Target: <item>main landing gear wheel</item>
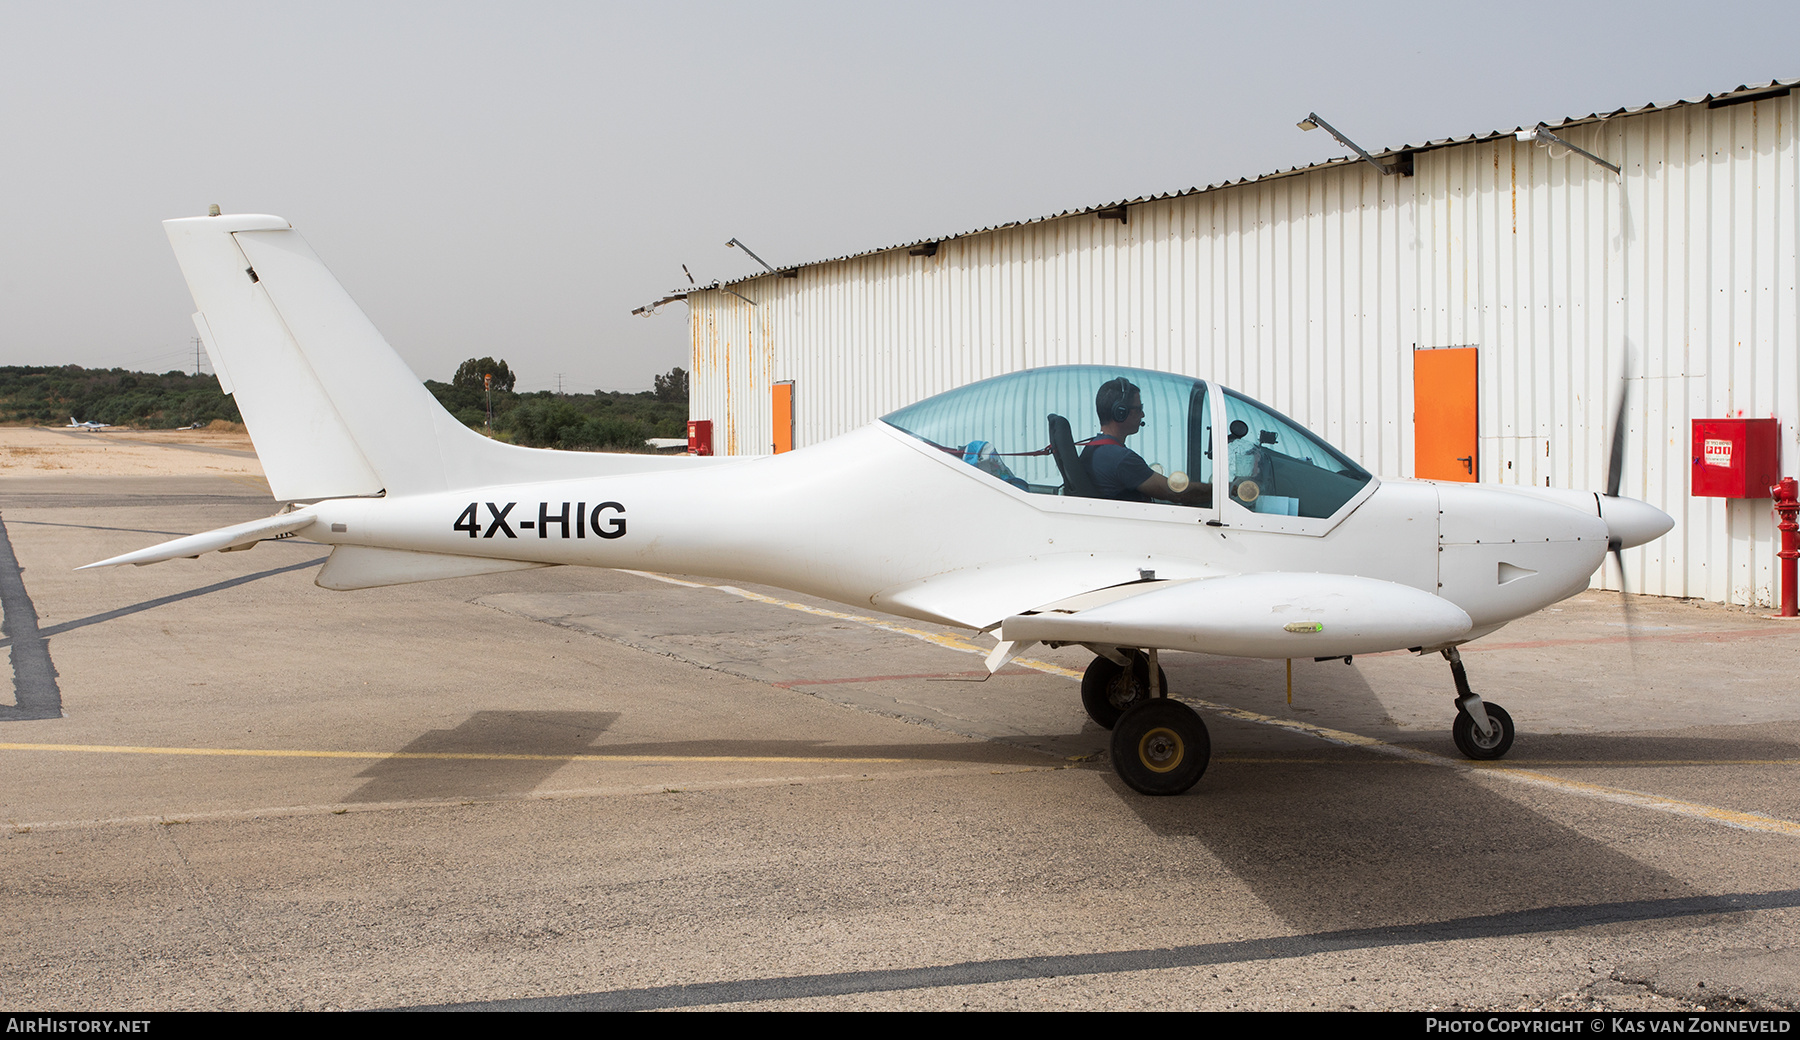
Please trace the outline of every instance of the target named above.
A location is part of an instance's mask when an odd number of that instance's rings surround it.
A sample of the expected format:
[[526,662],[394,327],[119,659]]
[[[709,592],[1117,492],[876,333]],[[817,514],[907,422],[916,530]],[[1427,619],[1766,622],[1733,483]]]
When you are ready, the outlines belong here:
[[1502,758],[1511,748],[1515,735],[1514,723],[1509,714],[1501,707],[1491,702],[1482,702],[1491,727],[1491,734],[1484,736],[1475,725],[1474,720],[1464,711],[1459,710],[1453,723],[1452,734],[1456,746],[1467,758],[1475,760],[1494,760]]
[[[1150,698],[1148,658],[1140,651],[1125,651],[1132,662],[1129,667],[1123,667],[1104,657],[1096,657],[1084,673],[1081,688],[1082,702],[1091,719],[1104,729],[1113,729],[1122,713],[1134,705]],[[1158,665],[1159,688],[1166,694],[1168,687],[1166,674]]]
[[1206,726],[1197,713],[1183,703],[1166,698],[1154,698],[1133,705],[1120,716],[1111,739],[1112,762],[1118,776],[1131,788],[1145,795],[1178,795],[1188,790],[1202,777],[1210,758],[1210,739]]

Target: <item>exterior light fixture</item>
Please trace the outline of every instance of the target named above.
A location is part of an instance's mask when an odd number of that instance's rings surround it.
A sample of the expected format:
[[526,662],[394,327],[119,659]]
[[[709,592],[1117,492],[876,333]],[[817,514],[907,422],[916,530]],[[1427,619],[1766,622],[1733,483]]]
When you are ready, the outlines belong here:
[[726,243],[727,248],[734,247],[742,250],[760,265],[764,267],[769,273],[773,274],[777,273],[774,268],[769,265],[746,246],[734,237]]
[[1396,166],[1384,165],[1363,149],[1342,134],[1315,113],[1309,113],[1307,117],[1297,123],[1297,127],[1303,131],[1309,131],[1316,128],[1323,128],[1341,144],[1353,151],[1362,159],[1380,171],[1384,176],[1402,172],[1410,172],[1410,168],[1403,170]]
[[1542,122],[1531,129],[1520,129],[1515,134],[1516,139],[1523,143],[1536,143],[1559,146],[1581,155],[1596,164],[1606,168],[1618,176],[1622,176],[1621,167],[1603,159],[1593,153],[1573,144],[1550,131]]

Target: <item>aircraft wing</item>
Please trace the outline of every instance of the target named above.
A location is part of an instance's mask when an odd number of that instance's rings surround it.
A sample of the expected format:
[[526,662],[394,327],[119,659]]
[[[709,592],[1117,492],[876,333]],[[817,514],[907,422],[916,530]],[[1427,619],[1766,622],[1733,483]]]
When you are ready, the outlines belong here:
[[1444,644],[1466,636],[1473,629],[1470,616],[1454,604],[1427,591],[1391,582],[1351,575],[1273,572],[1134,583],[1088,592],[1005,618],[999,631],[1002,646],[989,661],[996,668],[1032,642],[1081,643],[1103,646],[1169,649],[1258,658],[1329,657]]
[[983,630],[995,628],[1004,618],[1083,594],[1138,582],[1148,573],[1164,579],[1188,579],[1218,576],[1220,569],[1191,560],[1125,552],[1032,554],[960,569],[883,590],[871,598],[871,606],[907,616]]

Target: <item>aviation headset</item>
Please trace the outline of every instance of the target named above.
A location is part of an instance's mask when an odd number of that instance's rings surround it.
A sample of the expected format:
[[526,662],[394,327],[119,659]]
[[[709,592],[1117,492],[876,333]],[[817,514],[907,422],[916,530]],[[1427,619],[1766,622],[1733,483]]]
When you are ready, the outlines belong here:
[[1104,422],[1122,423],[1129,417],[1130,409],[1127,404],[1130,396],[1140,389],[1123,377],[1118,377],[1102,385],[1097,394],[1096,406],[1100,419]]

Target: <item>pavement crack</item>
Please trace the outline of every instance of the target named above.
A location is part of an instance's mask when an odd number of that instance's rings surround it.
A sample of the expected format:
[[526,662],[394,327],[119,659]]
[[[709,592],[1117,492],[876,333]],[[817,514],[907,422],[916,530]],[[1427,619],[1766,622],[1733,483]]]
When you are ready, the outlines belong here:
[[220,938],[223,951],[238,966],[250,989],[250,1006],[261,1006],[276,990],[259,959],[247,944],[232,920],[231,914],[219,902],[194,868],[179,843],[173,836],[174,828],[186,821],[166,820],[155,827],[158,843],[169,853],[171,874],[182,896],[196,899],[203,909],[209,931]]

